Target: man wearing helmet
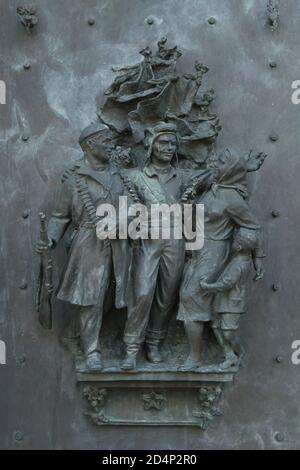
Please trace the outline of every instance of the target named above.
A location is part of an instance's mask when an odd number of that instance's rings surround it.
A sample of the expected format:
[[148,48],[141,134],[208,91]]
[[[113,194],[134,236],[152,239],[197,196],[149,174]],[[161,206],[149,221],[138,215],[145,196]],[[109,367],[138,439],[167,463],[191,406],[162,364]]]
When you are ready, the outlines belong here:
[[[166,335],[170,316],[176,303],[185,257],[185,239],[170,238],[166,239],[141,239],[139,248],[135,251],[132,267],[131,294],[128,303],[128,316],[125,328],[124,337],[126,348],[126,356],[121,366],[125,370],[136,368],[136,358],[142,344],[146,341],[146,351],[147,359],[153,363],[161,362],[160,346]],[[142,170],[137,169],[128,171],[128,176],[135,190],[140,197],[142,202],[148,207],[152,204],[172,204],[180,202],[185,188],[191,180],[191,173],[177,168],[177,145],[176,126],[170,123],[161,122],[152,131],[146,164]],[[209,170],[202,170],[198,173],[199,186],[203,187],[212,183],[213,172]],[[193,176],[197,175],[194,171]]]
[[96,234],[97,219],[96,214],[97,207],[102,203],[108,203],[116,206],[118,196],[122,193],[123,187],[118,174],[110,171],[109,166],[110,152],[112,148],[112,135],[110,129],[102,123],[93,123],[83,130],[78,141],[84,153],[83,158],[64,174],[62,180],[60,202],[50,218],[47,230],[49,241],[48,247],[40,242],[37,247],[38,252],[55,247],[71,223],[74,228],[68,259],[58,290],[57,297],[79,307],[79,321],[80,339],[85,358],[87,368],[100,370],[103,366],[101,356],[99,342],[99,335],[102,323],[104,300],[107,293],[111,274],[114,272],[116,284],[116,294],[115,303],[117,308],[123,308],[126,303],[125,297],[127,285],[127,279],[130,254],[126,240],[100,240]]

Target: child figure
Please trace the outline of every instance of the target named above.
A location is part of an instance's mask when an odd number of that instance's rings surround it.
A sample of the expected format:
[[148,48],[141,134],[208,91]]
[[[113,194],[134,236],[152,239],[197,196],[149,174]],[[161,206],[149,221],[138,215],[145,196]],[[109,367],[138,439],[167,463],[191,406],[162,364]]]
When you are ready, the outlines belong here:
[[252,253],[256,246],[257,242],[256,230],[241,228],[236,232],[232,245],[232,255],[228,264],[216,282],[212,283],[201,282],[200,285],[203,290],[212,293],[216,293],[213,306],[216,317],[212,322],[212,326],[217,340],[225,354],[225,360],[220,364],[220,368],[225,369],[239,364],[239,357],[235,350],[235,338],[238,327],[241,314],[245,313],[245,303],[246,285],[252,262]]

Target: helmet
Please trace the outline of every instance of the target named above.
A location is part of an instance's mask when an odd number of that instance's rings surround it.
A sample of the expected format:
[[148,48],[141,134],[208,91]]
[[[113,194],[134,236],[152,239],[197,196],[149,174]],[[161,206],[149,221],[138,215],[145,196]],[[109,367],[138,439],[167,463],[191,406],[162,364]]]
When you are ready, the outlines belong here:
[[83,129],[79,137],[79,144],[81,145],[83,141],[87,139],[87,138],[100,132],[110,130],[108,126],[100,122],[95,122],[97,123],[92,123],[87,126],[87,127]]

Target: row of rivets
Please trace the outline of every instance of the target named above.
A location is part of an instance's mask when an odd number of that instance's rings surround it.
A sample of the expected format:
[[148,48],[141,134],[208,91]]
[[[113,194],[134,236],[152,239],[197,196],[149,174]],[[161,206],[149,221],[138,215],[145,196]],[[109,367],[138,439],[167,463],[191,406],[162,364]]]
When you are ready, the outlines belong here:
[[[150,16],[145,19],[145,22],[149,25],[153,25],[154,23],[154,18]],[[213,17],[209,17],[211,18],[207,18],[209,19],[207,20],[210,25],[212,25],[216,24],[216,19]],[[93,22],[92,24],[94,24]]]
[[[35,7],[27,5],[17,7],[17,11],[21,24],[26,28],[27,32],[31,32],[34,26],[38,23],[38,19]],[[276,12],[276,5],[272,11],[272,6],[268,5],[268,23],[272,29],[276,29],[278,27],[279,19],[279,14],[278,9]],[[151,26],[154,22],[154,18],[150,16],[146,18],[146,23]],[[210,25],[216,25],[216,18],[211,17],[207,20]],[[91,16],[88,20],[88,24],[92,27],[95,23],[95,19]],[[269,1],[275,1],[271,0]]]
[[[25,5],[21,6],[17,6],[17,13],[19,17],[20,23],[24,26],[28,33],[30,33],[35,25],[38,23],[38,18],[37,14],[36,7],[35,7],[31,5]],[[95,24],[95,19],[91,16],[88,20],[88,24],[91,26]]]
[[[15,441],[19,442],[23,441],[24,437],[24,435],[21,431],[17,430],[19,431],[15,431],[13,435]],[[281,432],[277,432],[279,431],[275,432],[274,437],[277,442],[283,442],[285,438],[284,434]]]
[[[281,287],[279,283],[273,283],[272,288],[273,292],[277,292],[279,291]],[[278,218],[280,216],[280,212],[278,210],[274,209],[271,212],[272,217],[274,218]],[[281,362],[281,360],[279,360],[280,356],[277,356],[276,361],[277,363]],[[273,140],[272,138],[271,140]]]
[[[279,24],[279,0],[269,0],[267,7],[268,19],[267,23],[273,31],[277,29]],[[275,440],[279,442],[283,441],[284,437],[282,433],[278,432],[274,435]],[[274,142],[278,141],[279,137],[275,132],[270,135],[270,140]],[[272,289],[275,293],[279,291],[281,286],[277,283],[272,284]],[[278,218],[280,215],[280,211],[273,209],[271,213],[273,218]],[[277,68],[277,61],[270,61],[269,64],[270,68],[274,69]],[[278,364],[282,362],[283,358],[279,355],[274,359]]]

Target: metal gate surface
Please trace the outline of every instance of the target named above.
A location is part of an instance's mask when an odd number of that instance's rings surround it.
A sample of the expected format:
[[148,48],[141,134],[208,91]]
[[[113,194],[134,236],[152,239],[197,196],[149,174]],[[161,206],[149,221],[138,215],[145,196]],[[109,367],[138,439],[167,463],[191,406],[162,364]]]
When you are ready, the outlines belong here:
[[[300,338],[299,302],[300,266],[299,247],[300,105],[292,101],[292,83],[299,79],[300,9],[298,0],[288,0],[280,4],[278,29],[268,23],[267,0],[75,0],[39,0],[35,2],[38,21],[27,33],[16,11],[21,2],[0,0],[1,10],[0,51],[0,79],[6,86],[6,103],[0,103],[1,246],[0,340],[6,344],[6,364],[0,364],[0,447],[7,449],[217,449],[297,449],[300,445],[300,366],[292,362],[292,343]],[[138,51],[147,46],[153,47],[162,36],[167,36],[169,45],[177,44],[183,54],[178,65],[179,72],[187,73],[198,58],[209,67],[207,82],[215,91],[214,108],[222,125],[216,148],[232,147],[244,154],[250,150],[266,152],[268,156],[262,168],[250,177],[251,205],[264,229],[266,249],[265,277],[255,288],[251,287],[248,311],[241,322],[240,335],[245,352],[244,362],[233,382],[227,386],[223,401],[223,415],[215,419],[206,430],[188,426],[111,426],[96,427],[84,413],[80,389],[77,384],[72,359],[59,339],[61,331],[73,315],[70,307],[54,299],[54,329],[49,333],[38,324],[34,303],[38,271],[38,259],[35,248],[39,227],[39,211],[46,210],[47,215],[53,211],[59,188],[60,174],[82,155],[77,141],[81,130],[93,120],[105,100],[104,92],[115,77],[110,67],[139,62]],[[65,259],[64,247],[59,247],[54,256],[54,279],[56,283]],[[134,401],[128,401],[128,407],[134,409]]]

